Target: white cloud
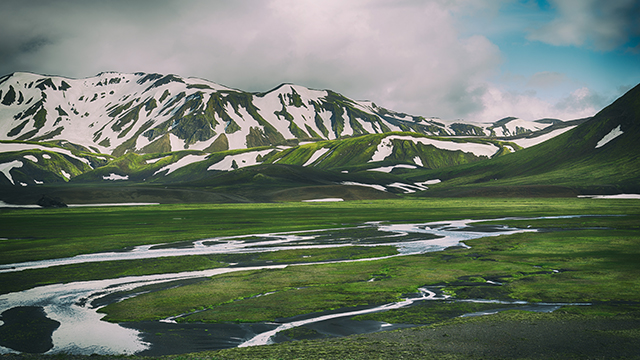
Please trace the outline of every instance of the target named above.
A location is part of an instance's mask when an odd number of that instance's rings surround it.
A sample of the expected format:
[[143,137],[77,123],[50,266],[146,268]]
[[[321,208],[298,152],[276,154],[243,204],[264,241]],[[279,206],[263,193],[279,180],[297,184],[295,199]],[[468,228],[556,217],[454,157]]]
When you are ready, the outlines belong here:
[[538,41],[557,46],[585,46],[592,47],[598,50],[610,51],[626,44],[631,37],[640,35],[640,6],[637,0],[550,0],[559,15],[551,21],[529,32],[528,39]]
[[495,86],[491,86],[482,98],[485,108],[470,117],[470,119],[479,122],[493,122],[501,118],[512,116],[528,120],[535,120],[545,118],[555,118],[563,120],[571,120],[593,116],[603,108],[601,104],[609,100],[604,97],[586,88],[577,89],[558,101],[550,101],[541,99],[534,91],[519,92],[502,90]]
[[[417,115],[455,118],[495,120],[506,116],[575,118],[599,108],[598,97],[569,93],[583,86],[550,68],[533,75],[511,74],[512,79],[503,83],[517,84],[512,92],[488,81],[497,76],[505,56],[491,40],[503,33],[521,34],[530,21],[517,16],[504,16],[500,11],[514,4],[511,0],[325,0],[208,0],[143,0],[135,1],[115,0],[104,2],[73,0],[46,1],[3,0],[3,10],[0,14],[0,75],[16,71],[26,71],[75,77],[86,77],[105,71],[172,73],[203,78],[242,90],[266,91],[285,81],[314,88],[334,90],[357,100],[370,100],[385,108]],[[529,32],[529,39],[562,45],[590,44],[601,49],[626,41],[639,28],[631,11],[624,12],[634,1],[565,0],[553,2],[559,16]]]
[[[265,91],[283,82],[291,82],[315,88],[328,88],[360,100],[371,100],[382,106],[400,111],[428,116],[461,117],[482,107],[479,96],[484,90],[484,79],[495,71],[502,60],[499,48],[482,35],[463,36],[459,34],[454,12],[480,7],[478,1],[407,1],[395,2],[375,0],[325,1],[304,0],[238,1],[136,1],[91,2],[67,0],[60,3],[38,2],[36,6],[9,0],[13,7],[12,16],[0,16],[5,38],[12,38],[12,50],[31,42],[31,52],[10,51],[0,66],[5,73],[22,70],[76,77],[86,77],[104,71],[176,73],[180,75],[201,77],[233,87],[251,91]],[[37,25],[27,31],[22,18]]]

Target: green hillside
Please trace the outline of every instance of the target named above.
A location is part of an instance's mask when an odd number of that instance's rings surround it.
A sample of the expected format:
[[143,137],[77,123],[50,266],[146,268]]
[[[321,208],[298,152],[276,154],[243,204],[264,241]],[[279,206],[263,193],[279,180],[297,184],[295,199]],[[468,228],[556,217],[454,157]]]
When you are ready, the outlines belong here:
[[[442,183],[435,186],[427,195],[440,195],[525,194],[533,192],[562,193],[566,195],[577,194],[640,192],[640,146],[637,142],[640,138],[640,84],[601,111],[590,120],[570,131],[535,146],[502,157],[444,169],[415,171],[405,176],[406,180],[430,177],[441,179]],[[610,134],[620,134],[606,143],[602,140]],[[601,141],[604,145],[598,146]]]

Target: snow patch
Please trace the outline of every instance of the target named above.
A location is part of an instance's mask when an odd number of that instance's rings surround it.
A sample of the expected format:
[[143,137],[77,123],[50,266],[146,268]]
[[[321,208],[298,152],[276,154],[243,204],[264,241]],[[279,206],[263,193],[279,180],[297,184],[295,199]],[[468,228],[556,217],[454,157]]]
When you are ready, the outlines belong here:
[[421,158],[419,156],[415,156],[413,160],[415,164],[421,167],[423,167],[423,164]]
[[442,181],[439,179],[432,179],[434,180],[429,180],[422,182],[418,182],[414,184],[419,185],[425,186],[428,185],[432,185],[440,183]]
[[41,208],[41,206],[37,205],[18,205],[5,203],[4,201],[0,200],[0,208]]
[[64,170],[62,169],[60,170],[62,175],[68,180],[71,178],[71,174],[68,173]]
[[367,171],[375,171],[388,173],[392,172],[395,168],[399,168],[416,169],[417,167],[413,165],[403,164],[399,164],[397,165],[390,166],[375,168],[371,169],[367,169]]
[[415,191],[421,191],[428,190],[428,188],[417,183],[413,185],[401,183],[397,182],[398,183],[393,183],[386,186],[390,187],[394,187],[403,190],[405,194],[417,192]]
[[183,167],[193,163],[205,160],[208,155],[187,155],[179,160],[173,163],[163,167],[155,171],[153,175],[155,175],[163,171],[168,170],[165,176],[166,176],[175,171]]
[[103,176],[103,180],[111,180],[115,181],[120,180],[128,180],[129,175],[122,176],[111,172],[109,176]]
[[386,193],[387,189],[383,186],[381,185],[371,184],[367,184],[354,182],[346,181],[345,181],[340,183],[342,185],[361,186],[366,187],[370,187],[380,191],[385,191]]
[[28,160],[33,161],[31,162],[37,163],[38,161],[37,157],[36,157],[32,155],[24,155],[23,157]]
[[146,164],[150,164],[160,161],[160,160],[168,158],[170,156],[164,156],[166,157],[155,158],[153,159],[145,160]]
[[232,155],[228,155],[220,161],[210,166],[207,170],[230,171],[235,170],[234,166],[233,168],[234,161],[238,169],[259,164],[262,163],[257,160],[257,156],[265,156],[273,150],[268,150],[256,151],[252,151],[239,154]]
[[640,199],[640,194],[617,194],[615,195],[579,195],[578,198],[583,198],[602,199]]
[[330,149],[328,148],[321,148],[314,152],[314,153],[303,165],[303,167],[306,167],[310,165],[320,158],[322,156],[327,153]]
[[183,150],[186,148],[185,145],[185,141],[179,138],[171,132],[169,135],[171,150],[174,151]]
[[302,200],[302,202],[338,202],[345,201],[341,198],[325,198],[321,199],[316,199],[306,200]]
[[560,135],[576,127],[577,126],[570,126],[568,127],[552,131],[546,134],[542,135],[532,138],[526,138],[522,139],[510,140],[512,142],[518,145],[523,148],[527,148],[538,144]]
[[10,172],[13,168],[19,168],[23,166],[23,162],[16,160],[13,161],[8,163],[4,163],[0,164],[0,172],[2,172],[9,181],[14,185],[16,185],[15,184],[11,175]]
[[617,126],[617,127],[612,130],[606,135],[596,144],[595,148],[599,148],[605,145],[617,137],[623,134],[623,132],[620,125]]
[[35,184],[43,184],[44,182],[43,181],[39,181],[34,179],[35,180],[33,180]]

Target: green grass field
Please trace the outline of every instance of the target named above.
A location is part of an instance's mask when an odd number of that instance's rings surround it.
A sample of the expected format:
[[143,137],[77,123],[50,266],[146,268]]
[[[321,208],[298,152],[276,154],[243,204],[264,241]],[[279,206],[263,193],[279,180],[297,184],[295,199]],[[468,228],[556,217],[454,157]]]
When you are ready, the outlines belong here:
[[[540,228],[544,231],[483,238],[466,242],[470,249],[453,248],[440,252],[353,263],[295,266],[279,269],[232,273],[213,277],[197,283],[141,295],[103,308],[109,321],[133,321],[157,319],[198,310],[205,310],[180,318],[186,322],[256,322],[359,305],[393,302],[425,285],[440,285],[456,298],[516,299],[537,302],[595,302],[590,311],[577,309],[569,312],[587,322],[623,314],[637,320],[637,302],[640,296],[640,203],[636,200],[570,199],[417,199],[324,203],[301,203],[222,205],[166,205],[142,207],[0,210],[0,219],[3,225],[0,244],[0,262],[4,264],[126,248],[136,245],[197,240],[220,236],[353,226],[369,221],[408,223],[443,220],[570,215],[602,215],[577,218],[529,220],[501,220],[494,223],[524,228]],[[71,265],[0,274],[0,291],[4,293],[50,283],[213,268],[237,261],[248,264],[301,262],[301,252],[292,250],[272,253],[181,257]],[[420,306],[360,316],[359,318],[394,323],[429,324],[443,321],[462,312],[481,310],[482,306],[440,305]],[[301,358],[309,358],[315,343],[305,342],[309,352],[300,351],[301,342],[255,349],[238,349],[201,355],[207,357],[251,358],[291,358],[281,351],[294,351]],[[382,256],[396,253],[393,247],[315,249],[303,261],[318,261]],[[347,350],[352,338],[330,342],[337,349]],[[378,347],[368,335],[365,342],[373,349]],[[534,314],[556,320],[559,314]],[[502,282],[502,286],[489,285],[486,280]],[[514,318],[503,317],[505,325]],[[629,336],[638,337],[636,328]],[[252,296],[272,292],[270,296]],[[459,328],[471,325],[464,321]]]

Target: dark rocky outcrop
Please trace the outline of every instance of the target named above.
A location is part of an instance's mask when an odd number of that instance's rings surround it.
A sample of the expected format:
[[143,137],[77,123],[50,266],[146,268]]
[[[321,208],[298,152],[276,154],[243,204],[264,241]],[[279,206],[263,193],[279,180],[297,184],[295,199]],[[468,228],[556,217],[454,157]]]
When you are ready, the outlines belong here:
[[42,197],[38,200],[36,204],[42,207],[47,208],[62,208],[67,207],[67,204],[58,199],[52,198],[46,195],[42,195]]

